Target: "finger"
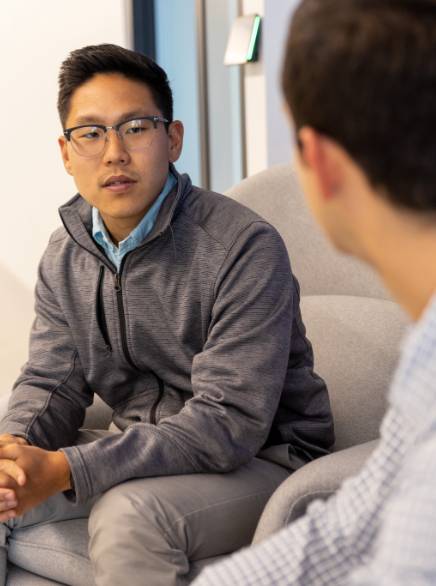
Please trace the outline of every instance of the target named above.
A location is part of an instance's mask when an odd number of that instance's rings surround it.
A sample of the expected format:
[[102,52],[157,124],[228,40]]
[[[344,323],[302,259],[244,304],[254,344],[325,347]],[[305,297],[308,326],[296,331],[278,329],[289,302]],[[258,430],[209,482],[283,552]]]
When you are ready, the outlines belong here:
[[0,446],[8,445],[9,444],[28,445],[28,441],[23,438],[22,437],[9,434],[4,434],[0,435]]
[[9,444],[1,446],[0,447],[0,459],[5,459],[14,460],[18,458],[21,453],[22,447],[17,444],[13,443],[15,444]]
[[10,489],[14,490],[17,486],[16,482],[12,477],[5,473],[1,471],[0,472],[0,489]]
[[16,517],[17,515],[16,511],[12,510],[8,510],[10,511],[7,511],[0,513],[0,522],[6,522]]
[[12,500],[8,500],[0,501],[0,512],[5,512],[9,510],[12,510],[16,508],[19,502],[15,499]]
[[14,490],[7,488],[0,488],[0,501],[5,500],[12,500],[16,499],[16,494]]
[[3,459],[4,460],[0,460],[0,471],[6,474],[15,480],[19,486],[23,486],[26,482],[26,475],[24,471],[15,461],[11,460],[7,460]]

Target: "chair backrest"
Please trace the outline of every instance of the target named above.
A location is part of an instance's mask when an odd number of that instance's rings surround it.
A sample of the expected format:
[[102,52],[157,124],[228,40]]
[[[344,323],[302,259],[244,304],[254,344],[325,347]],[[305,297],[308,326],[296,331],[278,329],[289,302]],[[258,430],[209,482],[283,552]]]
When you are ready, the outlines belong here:
[[249,178],[230,190],[227,194],[258,213],[278,229],[286,244],[294,272],[300,283],[302,296],[301,309],[308,336],[314,348],[315,370],[327,381],[335,423],[336,437],[335,450],[340,449],[374,439],[378,436],[380,423],[385,411],[386,394],[398,356],[399,342],[408,320],[398,305],[389,299],[389,295],[374,272],[361,262],[336,252],[326,239],[310,215],[294,172],[290,166],[277,166]]
[[301,300],[301,309],[308,336],[313,346],[315,359],[315,370],[327,383],[335,425],[335,451],[375,439],[379,436],[379,429],[386,407],[386,396],[398,358],[400,341],[408,322],[401,308],[392,301],[374,298],[351,296],[305,296]]
[[321,294],[336,294],[390,298],[380,280],[371,269],[356,259],[340,254],[332,247],[316,224],[307,208],[305,200],[293,169],[288,165],[274,167],[250,177],[228,190],[227,194],[256,212],[276,227],[286,243],[294,272],[300,283],[302,295]]

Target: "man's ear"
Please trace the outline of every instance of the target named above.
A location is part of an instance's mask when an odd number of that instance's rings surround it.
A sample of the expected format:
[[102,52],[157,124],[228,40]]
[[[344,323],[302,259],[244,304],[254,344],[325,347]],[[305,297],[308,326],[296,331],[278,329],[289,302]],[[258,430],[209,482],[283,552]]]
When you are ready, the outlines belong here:
[[340,162],[337,156],[337,146],[335,142],[310,127],[303,127],[298,134],[300,153],[302,164],[308,166],[313,174],[318,185],[319,193],[326,199],[330,199],[335,196],[342,183],[342,172]]
[[183,123],[179,120],[175,120],[169,125],[168,130],[168,137],[169,141],[168,148],[168,153],[169,161],[173,163],[178,160],[181,154],[183,145],[184,129]]
[[68,142],[64,136],[60,136],[58,139],[58,143],[60,148],[62,158],[64,166],[67,172],[71,175],[72,175],[71,163],[68,150]]

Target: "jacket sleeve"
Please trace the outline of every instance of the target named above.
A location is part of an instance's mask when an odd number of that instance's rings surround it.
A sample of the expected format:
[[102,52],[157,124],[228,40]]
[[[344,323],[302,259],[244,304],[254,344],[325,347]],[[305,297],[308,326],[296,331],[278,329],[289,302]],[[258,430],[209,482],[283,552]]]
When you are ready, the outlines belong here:
[[69,327],[65,321],[54,293],[54,283],[51,277],[50,262],[46,252],[40,263],[35,294],[35,305],[36,317],[33,324],[30,337],[29,358],[14,386],[7,414],[0,424],[0,433],[9,433],[23,437],[32,444],[47,449],[54,449],[74,443],[78,430],[83,422],[86,407],[92,403],[92,395],[84,380],[79,359],[70,335]]
[[192,382],[193,396],[178,414],[164,419],[157,425],[138,423],[131,425],[122,433],[87,444],[64,449],[72,470],[77,500],[81,501],[129,478],[203,472],[228,472],[249,461],[265,443],[282,392],[289,356],[295,290],[286,249],[280,236],[269,224],[259,221],[253,223],[238,236],[217,273],[214,289],[215,296],[207,340],[201,352],[195,356],[192,367]]

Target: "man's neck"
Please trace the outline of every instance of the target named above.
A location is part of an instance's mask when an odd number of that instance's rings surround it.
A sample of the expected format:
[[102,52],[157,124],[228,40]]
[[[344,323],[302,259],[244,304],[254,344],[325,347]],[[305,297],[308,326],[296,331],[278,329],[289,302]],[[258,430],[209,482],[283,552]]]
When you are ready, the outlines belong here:
[[147,210],[139,215],[134,217],[124,218],[113,218],[103,214],[100,212],[101,217],[110,236],[115,245],[118,246],[139,224],[147,212]]
[[371,258],[370,262],[378,271],[387,286],[397,300],[415,321],[419,319],[431,298],[436,292],[436,227],[420,225],[417,221],[417,225],[404,223],[402,227],[398,225],[393,230],[386,229],[383,238],[379,240],[378,248],[374,245],[370,254]]

